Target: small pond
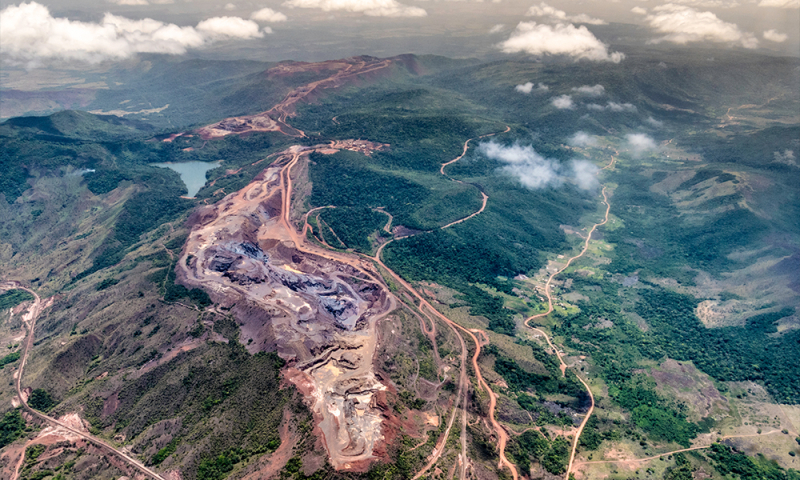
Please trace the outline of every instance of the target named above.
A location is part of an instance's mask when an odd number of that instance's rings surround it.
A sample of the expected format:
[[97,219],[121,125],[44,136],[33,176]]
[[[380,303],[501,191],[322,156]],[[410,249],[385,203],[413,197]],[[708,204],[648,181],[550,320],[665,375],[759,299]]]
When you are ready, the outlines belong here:
[[188,162],[177,162],[157,163],[151,164],[157,167],[168,168],[177,172],[188,189],[187,197],[193,198],[197,193],[206,183],[206,172],[221,165],[221,161],[212,162],[190,161]]

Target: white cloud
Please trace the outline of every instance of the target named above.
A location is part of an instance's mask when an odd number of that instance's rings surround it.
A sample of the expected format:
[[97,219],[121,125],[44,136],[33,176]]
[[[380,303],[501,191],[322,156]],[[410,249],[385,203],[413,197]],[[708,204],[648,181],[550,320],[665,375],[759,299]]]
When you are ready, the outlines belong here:
[[627,134],[626,139],[629,147],[636,157],[646,152],[656,150],[657,146],[654,140],[646,134],[640,133],[635,134]]
[[224,6],[224,9],[229,11],[234,10],[236,9],[236,5],[232,3],[229,3]]
[[540,82],[535,88],[535,84],[531,82],[525,82],[527,83],[515,86],[515,91],[526,94],[530,94],[534,89],[539,92],[545,92],[549,90],[548,86]]
[[590,135],[582,131],[577,131],[573,136],[569,138],[568,143],[570,145],[578,147],[593,147],[599,144],[596,136]]
[[635,106],[630,103],[625,103],[607,102],[606,108],[611,111],[618,112],[628,111],[632,112],[637,110],[636,106]]
[[309,8],[320,9],[324,11],[342,11],[360,13],[370,16],[403,17],[423,17],[428,14],[424,9],[417,7],[405,5],[400,3],[395,0],[288,0],[282,4],[291,8]]
[[530,7],[526,14],[528,16],[545,17],[560,22],[583,23],[597,25],[604,25],[608,23],[600,19],[592,18],[585,14],[580,14],[571,16],[567,15],[565,11],[559,10],[551,6],[544,2],[539,5],[535,5]]
[[118,5],[133,6],[140,6],[149,5],[149,2],[146,0],[111,0],[110,3],[113,3]]
[[696,6],[696,7],[715,8],[731,8],[739,6],[741,4],[735,0],[673,0],[673,3]]
[[[237,17],[231,17],[225,16],[223,17],[214,17],[202,21],[196,26],[197,30],[211,37],[218,38],[223,38],[227,37],[234,38],[258,38],[263,37],[263,33],[260,31],[257,23],[251,20],[247,20]],[[266,31],[271,34],[271,29]]]
[[773,29],[771,29],[763,32],[763,38],[770,41],[780,43],[784,42],[788,38],[788,34],[780,33]]
[[642,15],[646,15],[647,13],[647,9],[637,6],[636,6],[631,9],[631,12]]
[[263,22],[282,22],[287,20],[287,16],[284,14],[273,10],[269,8],[264,8],[254,12],[249,17],[253,20]]
[[789,8],[800,8],[800,0],[761,0],[758,6],[762,7]]
[[591,110],[602,111],[608,110],[614,112],[622,112],[627,111],[632,112],[637,111],[637,108],[633,105],[629,103],[625,103],[607,102],[606,106],[593,103],[587,104],[586,107]]
[[758,41],[753,34],[741,31],[737,25],[723,21],[711,12],[700,12],[690,7],[673,4],[667,4],[653,8],[654,14],[648,15],[645,19],[654,30],[667,35],[652,41],[656,43],[667,41],[680,44],[703,41],[734,43],[739,43],[746,48],[757,48]]
[[539,24],[535,22],[520,22],[510,38],[500,44],[502,51],[506,53],[514,53],[523,52],[535,55],[567,55],[577,59],[585,59],[595,61],[610,61],[618,64],[624,58],[624,54],[617,52],[609,53],[606,45],[601,42],[584,26],[576,27],[571,24],[558,24],[554,26]]
[[659,128],[663,126],[663,122],[655,119],[651,116],[644,120],[649,124],[655,127]]
[[598,84],[593,86],[586,85],[579,87],[573,87],[572,90],[580,94],[591,96],[595,97],[603,95],[605,93],[605,89],[602,85]]
[[498,161],[507,165],[500,168],[501,172],[516,179],[525,187],[531,189],[537,189],[549,187],[558,187],[566,181],[573,181],[581,189],[594,189],[598,184],[594,175],[598,169],[592,164],[584,160],[577,160],[570,162],[568,169],[555,160],[546,158],[537,153],[531,146],[522,146],[516,143],[510,146],[505,146],[493,141],[479,145],[479,150],[487,157]]
[[518,92],[526,94],[530,94],[534,86],[535,85],[531,82],[525,82],[527,83],[523,84],[516,85],[515,90]]
[[775,162],[781,163],[792,166],[798,166],[795,155],[793,150],[786,149],[782,154],[779,150],[774,153]]
[[558,109],[574,109],[574,103],[570,95],[562,95],[557,97],[553,97],[551,103]]
[[181,54],[192,48],[200,47],[212,40],[228,38],[255,38],[263,36],[255,23],[235,17],[217,17],[200,22],[197,27],[183,27],[151,19],[133,20],[107,13],[99,23],[74,21],[64,18],[54,18],[45,6],[32,2],[7,7],[0,12],[0,29],[3,33],[3,52],[6,59],[13,62],[36,62],[47,59],[74,60],[93,62],[127,58],[137,53],[154,53]]
[[505,24],[495,24],[489,31],[489,33],[492,34],[498,33],[504,30],[505,30],[506,26]]
[[592,190],[599,186],[599,182],[597,178],[598,167],[591,163],[585,160],[574,160],[570,162],[572,173],[572,178],[578,187],[584,190]]

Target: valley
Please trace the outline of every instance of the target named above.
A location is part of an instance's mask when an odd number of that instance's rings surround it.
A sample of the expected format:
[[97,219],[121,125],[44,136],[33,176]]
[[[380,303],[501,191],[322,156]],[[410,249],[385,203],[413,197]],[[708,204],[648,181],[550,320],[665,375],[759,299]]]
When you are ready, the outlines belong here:
[[[636,57],[619,67],[636,79],[622,88],[616,73],[601,69],[511,61],[482,63],[405,55],[391,58],[356,57],[316,63],[282,62],[257,73],[238,91],[257,96],[267,81],[280,85],[262,94],[276,102],[210,123],[155,132],[143,123],[67,112],[52,117],[13,119],[0,127],[12,153],[9,170],[19,182],[4,181],[0,211],[3,290],[13,291],[0,318],[0,335],[9,342],[0,377],[15,384],[15,393],[3,393],[11,441],[4,445],[0,467],[19,478],[100,478],[129,475],[165,480],[221,480],[225,478],[492,480],[622,478],[723,478],[734,463],[759,478],[796,479],[797,389],[792,380],[797,358],[796,247],[794,159],[793,93],[784,88],[794,63],[747,56],[777,67],[769,98],[729,103],[729,92],[671,101],[640,85],[658,83],[678,96],[677,70],[708,68],[669,58],[666,74],[656,80]],[[219,161],[193,199],[162,161]],[[592,88],[626,108],[611,115],[578,92]],[[514,90],[532,77],[545,81],[552,93]],[[550,99],[572,94],[574,109],[560,109]],[[721,58],[723,71],[741,54]],[[771,110],[775,98],[790,99]]]

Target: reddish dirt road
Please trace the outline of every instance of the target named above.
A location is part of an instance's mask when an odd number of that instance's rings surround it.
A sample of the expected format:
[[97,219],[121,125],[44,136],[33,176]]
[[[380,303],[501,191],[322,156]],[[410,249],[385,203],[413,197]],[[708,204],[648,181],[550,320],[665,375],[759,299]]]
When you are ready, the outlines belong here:
[[[24,344],[19,367],[16,373],[16,380],[15,387],[17,395],[23,409],[30,414],[52,425],[63,429],[90,442],[104,451],[117,456],[130,466],[149,477],[158,480],[166,480],[158,474],[145,466],[135,459],[105,442],[90,435],[84,433],[60,421],[39,412],[28,405],[26,397],[23,393],[21,385],[24,369],[34,340],[35,324],[38,317],[49,304],[43,302],[37,293],[17,282],[11,281],[0,285],[0,290],[15,289],[22,289],[33,295],[35,299],[33,304],[29,310],[28,318],[23,321],[28,334]],[[16,480],[18,476],[17,472],[12,480]]]
[[[380,247],[374,259],[377,263],[391,275],[393,279],[414,295],[419,302],[420,310],[427,309],[429,313],[435,316],[446,324],[462,331],[468,335],[475,344],[476,348],[471,361],[479,386],[486,391],[489,397],[489,419],[498,437],[498,448],[500,460],[500,467],[508,467],[514,480],[518,479],[518,474],[515,467],[505,456],[505,447],[508,441],[508,435],[495,418],[495,413],[497,397],[483,378],[477,360],[480,354],[482,344],[471,331],[457,324],[438,311],[407,282],[382,262],[380,255],[387,242]],[[428,469],[443,452],[436,451]],[[424,471],[417,474],[414,478],[418,478]]]
[[[481,350],[482,346],[488,343],[488,336],[480,330],[475,329],[469,330],[452,321],[433,307],[421,294],[395,272],[385,265],[381,259],[381,252],[391,241],[381,245],[373,258],[390,276],[407,290],[418,300],[420,311],[427,315],[431,314],[455,330],[460,330],[469,336],[476,346],[471,362],[479,387],[487,392],[489,399],[489,418],[498,440],[499,468],[507,467],[511,473],[514,480],[518,480],[518,473],[515,467],[506,457],[505,450],[508,440],[508,434],[495,418],[497,397],[483,378],[477,361]],[[462,457],[461,479],[466,478],[466,444],[463,436],[466,428],[466,410],[462,419]],[[440,456],[444,448],[435,448],[429,464],[414,476],[412,480],[417,479],[433,466]],[[465,221],[483,212],[487,203],[488,197],[482,190],[483,204],[480,210],[466,217],[441,227],[443,229],[455,224]],[[467,151],[472,138],[464,142],[464,149],[461,155],[441,166],[440,173],[447,176],[444,172],[445,167],[463,158]],[[473,332],[482,334],[486,341],[479,341]],[[476,138],[484,138],[498,134],[492,133]],[[463,337],[456,331],[458,337],[463,344]],[[451,180],[460,183],[465,183],[460,181],[448,176]],[[466,374],[462,367],[462,379]],[[510,131],[510,127],[507,128],[503,133]],[[424,313],[427,308],[428,313]]]
[[[543,330],[536,328],[530,326],[530,322],[536,319],[543,318],[550,314],[554,310],[552,296],[550,288],[553,279],[558,275],[563,272],[576,260],[581,257],[588,251],[589,245],[592,235],[597,228],[607,223],[609,219],[610,209],[610,203],[608,199],[605,185],[601,191],[603,198],[603,202],[606,206],[604,218],[601,222],[594,224],[585,238],[584,245],[580,253],[568,259],[567,263],[561,268],[552,273],[545,284],[545,292],[548,302],[548,308],[546,312],[531,316],[524,321],[525,325],[530,328],[542,334],[559,359],[562,376],[565,375],[567,366],[563,359],[561,351],[553,344],[550,338]],[[576,373],[576,377],[583,385],[586,389],[591,401],[590,406],[573,439],[569,463],[564,478],[568,480],[571,473],[579,440],[584,428],[591,416],[595,407],[595,401],[590,388],[586,381]],[[613,155],[610,162],[602,170],[612,168],[616,160]]]
[[[362,76],[368,76],[402,62],[398,57],[385,59],[376,59],[364,57],[358,57],[339,61],[321,62],[317,64],[299,64],[281,65],[268,71],[269,75],[283,75],[313,71],[331,70],[331,67],[338,68],[331,76],[298,87],[289,92],[280,102],[267,111],[252,115],[227,118],[218,122],[198,129],[198,134],[204,139],[220,138],[232,134],[241,134],[253,132],[278,132],[285,135],[298,138],[306,137],[305,132],[288,124],[288,119],[296,114],[297,105],[301,102],[312,100],[319,95],[319,90],[339,88]],[[334,123],[339,123],[334,116]]]
[[[454,159],[442,164],[440,168],[440,173],[456,183],[465,184],[465,182],[455,179],[445,173],[445,167],[446,167],[462,159],[466,154],[468,150],[469,144],[472,140],[480,139],[490,137],[502,133],[506,133],[510,131],[511,127],[507,126],[503,132],[498,132],[487,134],[474,138],[469,139],[465,141],[462,153]],[[488,202],[488,195],[477,187],[482,197],[482,205],[479,210],[468,216],[450,223],[440,228],[445,229],[468,220],[478,215],[484,211]]]

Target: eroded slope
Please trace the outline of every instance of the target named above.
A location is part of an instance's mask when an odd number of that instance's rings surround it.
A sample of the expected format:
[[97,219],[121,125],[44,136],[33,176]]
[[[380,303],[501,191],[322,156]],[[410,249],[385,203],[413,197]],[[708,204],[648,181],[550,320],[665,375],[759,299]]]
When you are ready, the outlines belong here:
[[[381,439],[382,416],[377,393],[387,389],[374,374],[372,362],[376,347],[376,322],[395,308],[395,302],[368,263],[354,256],[326,251],[306,244],[288,222],[291,188],[290,170],[293,164],[318,148],[292,147],[284,152],[247,187],[212,206],[205,207],[193,216],[195,223],[178,267],[184,283],[204,289],[224,308],[243,302],[256,307],[260,341],[250,347],[257,350],[264,344],[277,348],[279,355],[288,362],[286,376],[304,395],[322,432],[331,463],[336,468],[355,468],[373,458],[376,445]],[[322,152],[335,151],[330,145],[318,146]]]

